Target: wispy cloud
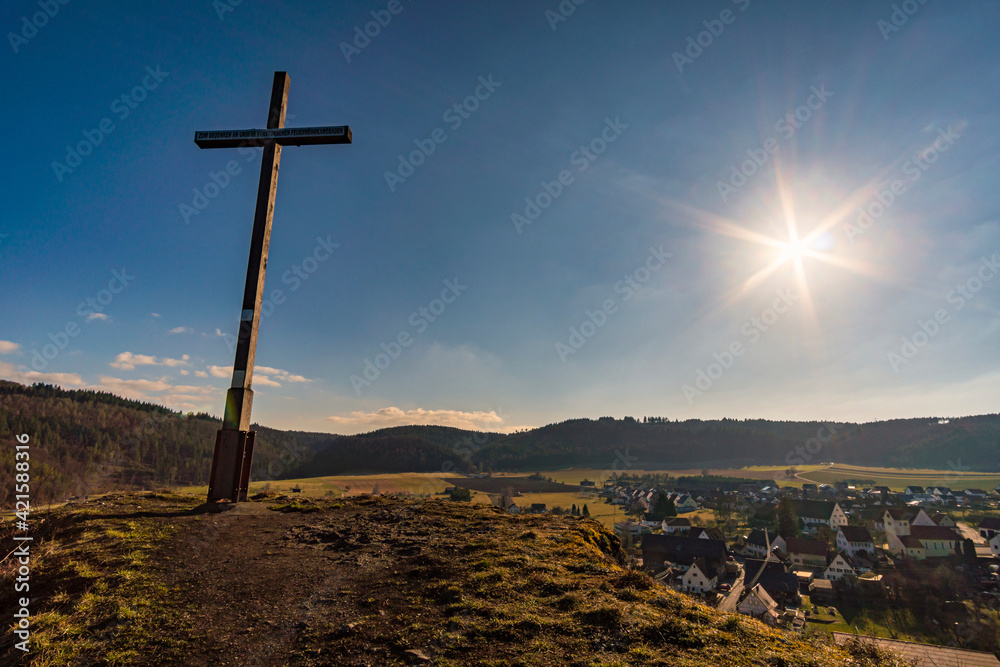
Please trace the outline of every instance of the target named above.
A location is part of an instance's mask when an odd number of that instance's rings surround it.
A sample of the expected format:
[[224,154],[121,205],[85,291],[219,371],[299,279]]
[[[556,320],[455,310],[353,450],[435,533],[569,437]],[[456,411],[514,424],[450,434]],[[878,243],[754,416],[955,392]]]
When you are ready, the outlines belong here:
[[16,352],[20,349],[20,345],[16,343],[9,341],[0,340],[0,354],[10,354]]
[[134,370],[136,366],[140,366],[145,365],[175,367],[188,365],[189,355],[183,355],[182,359],[163,358],[147,355],[137,355],[127,351],[119,354],[114,361],[109,364],[111,367],[123,370]]
[[168,335],[173,334],[183,334],[185,333],[190,334],[195,332],[191,327],[178,326],[168,331]]
[[364,429],[376,429],[394,426],[411,425],[436,425],[473,430],[503,431],[504,419],[494,411],[487,412],[479,411],[467,412],[455,410],[428,410],[420,408],[405,411],[397,407],[387,407],[372,412],[354,411],[348,416],[331,416],[326,420],[342,426]]
[[104,313],[94,312],[88,315],[86,319],[87,321],[100,320],[106,320],[110,319],[108,315]]
[[101,391],[107,391],[128,398],[157,403],[173,409],[185,411],[198,411],[210,409],[218,397],[219,388],[211,386],[174,385],[166,377],[153,380],[143,379],[131,380],[107,376],[100,376],[98,384],[86,388]]
[[38,382],[57,385],[70,388],[81,388],[86,384],[78,373],[45,373],[34,371],[22,371],[12,364],[0,360],[0,377],[13,381],[27,384]]
[[213,377],[222,378],[226,378],[231,376],[233,372],[233,367],[231,366],[226,367],[222,366],[208,366],[208,373]]
[[312,382],[313,380],[304,377],[304,376],[292,374],[284,370],[271,367],[261,366],[255,366],[255,378],[260,374],[273,377],[277,379],[288,382]]

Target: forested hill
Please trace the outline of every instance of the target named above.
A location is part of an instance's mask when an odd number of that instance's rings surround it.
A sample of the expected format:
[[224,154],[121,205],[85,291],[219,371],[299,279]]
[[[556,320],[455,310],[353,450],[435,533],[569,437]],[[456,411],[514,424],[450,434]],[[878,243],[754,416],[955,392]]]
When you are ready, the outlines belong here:
[[798,465],[828,461],[873,466],[1000,471],[1000,414],[947,420],[935,418],[893,420],[866,424],[723,419],[714,421],[690,420],[676,423],[662,418],[631,419],[570,420],[506,437],[481,449],[473,461],[496,469],[519,468],[523,470],[571,465],[591,466],[622,469],[627,459],[630,468],[642,469],[744,465]]
[[[13,471],[14,435],[26,434],[30,437],[31,485],[37,503],[117,489],[207,484],[219,418],[204,414],[184,415],[153,404],[124,399],[109,393],[80,390],[64,390],[50,385],[36,384],[29,387],[12,382],[0,381],[0,463],[5,471]],[[311,446],[330,436],[326,434],[292,434],[255,425],[257,432],[252,476],[257,479],[279,476],[313,456]],[[0,487],[0,504],[10,505],[8,496],[14,492],[11,484]]]
[[[673,421],[663,418],[577,419],[508,435],[433,426],[394,427],[354,436],[276,430],[258,426],[252,476],[257,480],[368,472],[415,472],[526,471],[576,466],[623,470],[634,469],[727,467],[749,465],[798,465],[828,461],[858,465],[988,471],[1000,471],[1000,414],[953,419],[925,418],[854,424],[757,420]],[[26,432],[32,439],[32,485],[42,501],[115,489],[207,484],[219,418],[204,414],[186,415],[152,404],[125,399],[111,394],[0,381],[0,466],[13,470],[13,435]],[[12,488],[0,487],[0,504],[7,501]]]

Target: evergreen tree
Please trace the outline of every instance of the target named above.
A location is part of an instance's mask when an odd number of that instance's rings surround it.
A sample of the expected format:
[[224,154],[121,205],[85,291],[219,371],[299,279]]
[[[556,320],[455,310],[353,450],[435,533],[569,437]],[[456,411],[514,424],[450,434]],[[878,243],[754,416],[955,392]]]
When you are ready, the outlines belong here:
[[787,497],[781,499],[777,509],[778,527],[779,535],[783,537],[798,537],[800,533],[799,528],[799,519],[791,500]]
[[586,517],[590,517],[590,512],[588,507],[587,504],[584,504],[582,510],[582,516]]

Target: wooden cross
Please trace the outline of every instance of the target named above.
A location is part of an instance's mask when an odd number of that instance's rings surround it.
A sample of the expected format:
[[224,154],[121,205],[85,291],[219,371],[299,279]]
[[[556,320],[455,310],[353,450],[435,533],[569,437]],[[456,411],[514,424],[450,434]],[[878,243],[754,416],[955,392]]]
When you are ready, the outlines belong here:
[[217,435],[208,495],[209,502],[227,499],[236,502],[246,500],[255,433],[249,430],[253,396],[252,381],[259,322],[282,145],[351,144],[352,136],[349,126],[284,128],[290,79],[287,72],[275,72],[266,129],[204,131],[195,133],[195,143],[201,148],[226,148],[252,146],[264,148],[232,381],[227,394],[223,423]]

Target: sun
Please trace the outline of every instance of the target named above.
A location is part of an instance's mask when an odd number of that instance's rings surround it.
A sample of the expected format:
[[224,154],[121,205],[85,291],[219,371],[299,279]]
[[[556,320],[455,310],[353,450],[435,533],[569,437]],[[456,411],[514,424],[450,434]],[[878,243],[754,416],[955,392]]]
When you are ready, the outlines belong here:
[[783,245],[778,261],[782,263],[790,261],[797,265],[801,264],[803,258],[809,254],[809,249],[805,243],[797,239],[793,239]]

